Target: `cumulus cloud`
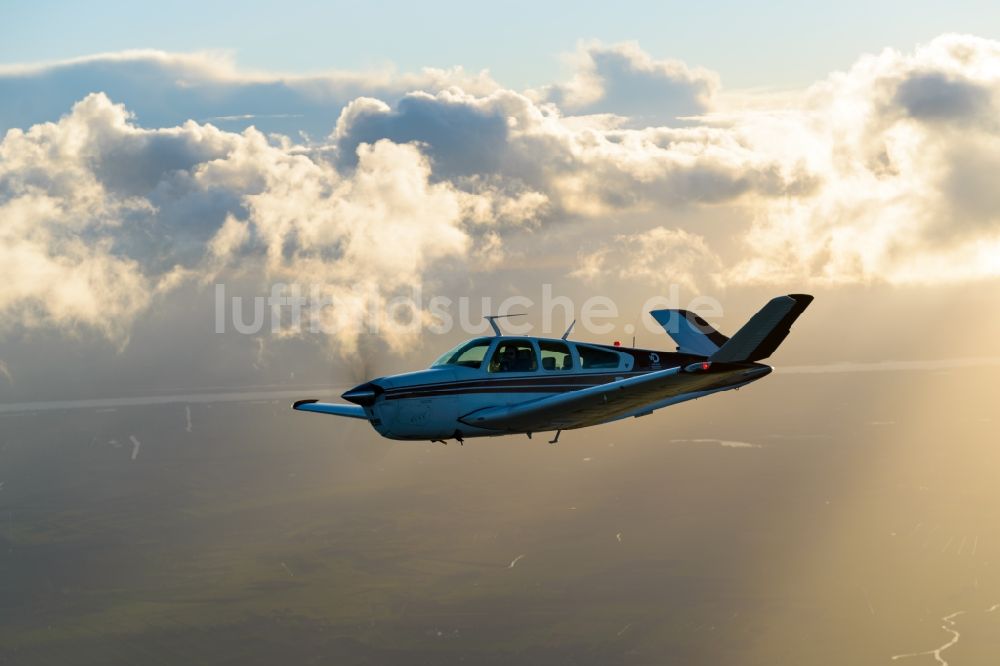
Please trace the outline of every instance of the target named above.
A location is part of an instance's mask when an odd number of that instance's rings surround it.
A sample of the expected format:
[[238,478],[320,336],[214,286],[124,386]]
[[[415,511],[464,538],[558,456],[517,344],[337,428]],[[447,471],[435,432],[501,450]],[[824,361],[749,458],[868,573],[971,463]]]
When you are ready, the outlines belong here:
[[659,124],[676,124],[677,119],[700,114],[710,109],[715,94],[720,86],[716,73],[700,68],[692,68],[677,60],[654,60],[633,41],[611,45],[592,43],[582,45],[572,60],[577,72],[566,84],[554,84],[540,91],[539,96],[569,112],[580,114],[607,113],[628,117],[633,124],[644,126]]
[[913,118],[924,120],[963,120],[976,119],[989,111],[991,104],[991,91],[987,88],[966,80],[952,78],[940,72],[932,72],[924,74],[915,74],[902,81],[897,88],[894,101]]
[[434,163],[436,175],[453,179],[490,177],[508,190],[539,192],[549,200],[552,214],[595,215],[632,210],[647,210],[657,205],[699,202],[725,202],[751,192],[771,196],[808,190],[815,184],[799,163],[784,164],[770,156],[756,153],[740,134],[712,127],[627,129],[599,118],[565,117],[551,105],[538,105],[525,95],[501,89],[483,97],[449,89],[437,94],[411,93],[394,108],[377,100],[363,98],[350,103],[341,113],[333,137],[342,160],[350,164],[356,145],[383,136],[397,141],[420,142]]
[[493,173],[498,169],[503,147],[508,137],[507,114],[502,104],[484,103],[474,97],[446,92],[435,96],[420,91],[404,96],[394,110],[378,99],[360,98],[347,105],[341,113],[336,126],[335,137],[341,159],[348,164],[356,162],[358,145],[385,138],[400,143],[417,142],[427,145],[437,159],[436,171],[439,176],[447,178],[464,175]]
[[[741,96],[702,118],[703,123],[719,131],[705,143],[712,149],[731,144],[747,155],[732,172],[744,178],[710,181],[714,193],[748,193],[739,202],[752,221],[747,226],[727,227],[727,237],[706,229],[708,247],[730,249],[721,259],[728,268],[713,276],[703,273],[721,285],[768,284],[794,285],[886,282],[894,284],[941,284],[1000,276],[1000,201],[991,176],[999,166],[1000,144],[1000,43],[968,36],[944,35],[908,54],[889,49],[875,55],[863,56],[847,71],[835,73],[796,96]],[[639,231],[628,243],[620,238],[611,241],[605,251],[642,243],[645,232]],[[689,136],[705,127],[678,130]],[[739,240],[734,252],[728,239]]]
[[0,145],[0,237],[0,277],[6,285],[0,296],[4,326],[74,328],[83,324],[122,344],[132,322],[158,296],[191,279],[209,281],[226,269],[269,279],[321,284],[341,305],[326,312],[338,324],[336,342],[347,349],[355,345],[368,298],[385,299],[396,289],[418,283],[427,263],[445,257],[461,257],[484,212],[505,204],[459,189],[447,182],[432,182],[430,164],[416,147],[384,140],[358,146],[356,167],[346,176],[322,158],[270,140],[252,128],[238,134],[191,122],[179,127],[150,130],[134,126],[127,110],[99,93],[84,98],[60,121],[9,132]]
[[316,138],[327,135],[344,103],[367,94],[393,103],[412,90],[438,91],[454,86],[482,95],[498,87],[486,72],[469,73],[458,67],[445,70],[428,67],[414,73],[402,73],[389,68],[371,71],[333,71],[312,75],[295,75],[245,71],[237,67],[230,53],[223,52],[171,53],[154,50],[133,50],[45,63],[0,66],[0,133],[14,127],[25,128],[42,121],[55,121],[76,102],[92,92],[103,92],[135,113],[137,122],[146,127],[166,127],[184,124],[186,120],[207,121],[234,131],[253,125],[265,132],[279,132],[294,136],[301,130]]
[[[993,182],[1000,156],[1000,43],[950,34],[908,53],[890,50],[866,57],[794,96],[724,95],[713,74],[648,57],[634,45],[585,46],[576,78],[542,91],[515,91],[458,70],[367,78],[350,74],[294,78],[240,73],[225,58],[148,53],[102,56],[46,66],[0,69],[0,101],[9,92],[49,91],[24,107],[1,101],[0,120],[16,123],[0,144],[0,302],[3,327],[92,329],[123,345],[136,318],[182,284],[209,284],[217,275],[322,284],[343,305],[326,314],[337,327],[334,343],[342,350],[357,347],[368,299],[384,302],[441,268],[460,274],[500,269],[514,240],[521,261],[559,262],[537,238],[577,224],[604,231],[560,258],[577,279],[603,278],[691,287],[761,284],[937,283],[976,280],[1000,275],[1000,199]],[[315,142],[248,129],[230,131],[197,119],[212,116],[294,115],[303,113]],[[69,114],[42,122],[64,96],[81,93]],[[116,104],[102,92],[122,88],[130,104]],[[150,74],[133,88],[122,83],[137,72]],[[414,332],[385,338],[400,349]],[[700,115],[678,124],[677,116]]]
[[1000,202],[984,171],[995,166],[1000,137],[996,101],[1000,83],[1000,43],[972,37],[948,34],[908,55],[892,50],[861,58],[848,72],[836,74],[807,91],[801,110],[756,113],[738,124],[745,132],[774,140],[772,150],[794,155],[795,147],[779,137],[805,138],[803,156],[823,184],[808,196],[769,201],[758,207],[756,220],[745,236],[749,257],[738,263],[727,278],[736,282],[798,282],[848,283],[882,281],[901,284],[954,282],[1000,275]]

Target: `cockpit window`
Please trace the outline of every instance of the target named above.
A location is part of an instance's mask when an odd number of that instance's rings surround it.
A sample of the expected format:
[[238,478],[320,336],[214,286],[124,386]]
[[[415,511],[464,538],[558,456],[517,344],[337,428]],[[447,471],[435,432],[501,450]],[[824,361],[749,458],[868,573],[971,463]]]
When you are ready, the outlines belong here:
[[573,367],[573,359],[567,344],[560,342],[539,340],[539,346],[541,353],[541,358],[542,368],[549,371],[554,370],[571,370]]
[[506,340],[499,343],[489,365],[489,372],[532,372],[537,370],[538,365],[534,348],[529,340]]
[[491,338],[482,338],[463,343],[445,353],[434,362],[431,367],[435,367],[451,365],[455,365],[479,369],[491,344]]
[[618,353],[598,348],[581,345],[577,345],[577,349],[579,354],[582,369],[594,369],[617,368],[619,367],[621,360]]

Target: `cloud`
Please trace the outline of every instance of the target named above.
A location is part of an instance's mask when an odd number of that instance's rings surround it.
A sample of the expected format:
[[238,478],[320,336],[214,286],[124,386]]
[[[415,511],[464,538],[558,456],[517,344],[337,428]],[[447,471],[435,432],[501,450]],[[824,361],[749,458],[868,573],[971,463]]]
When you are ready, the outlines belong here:
[[647,231],[631,235],[618,235],[612,244],[592,252],[580,254],[578,267],[571,275],[592,282],[602,281],[612,274],[618,279],[661,288],[676,284],[689,288],[694,292],[699,292],[699,280],[716,274],[722,269],[720,260],[709,247],[703,237],[680,230],[656,227]]
[[[879,281],[900,284],[927,284],[968,281],[1000,275],[1000,214],[994,189],[979,174],[994,163],[1000,128],[986,119],[996,116],[995,96],[1000,87],[1000,44],[973,37],[946,35],[908,55],[891,50],[862,58],[847,72],[834,74],[808,91],[802,109],[758,113],[734,121],[745,133],[774,140],[771,150],[791,155],[796,149],[788,141],[802,142],[809,152],[802,155],[823,184],[808,196],[761,202],[754,222],[744,237],[748,257],[736,264],[726,279],[735,283],[804,282],[835,284]],[[943,120],[964,120],[943,126]]]
[[[688,169],[670,183],[684,183],[688,201],[723,203],[737,200],[752,222],[738,229],[726,224],[727,237],[704,230],[705,240],[729,268],[716,277],[719,285],[778,284],[782,285],[871,283],[912,284],[960,283],[1000,276],[1000,200],[989,176],[999,166],[1000,126],[997,122],[1000,87],[1000,43],[971,36],[944,35],[908,54],[890,49],[859,59],[848,71],[834,73],[798,95],[720,95],[699,126],[670,130],[675,135],[690,138],[711,128],[702,145],[709,151],[726,147],[728,171]],[[664,128],[646,128],[637,131],[648,137]],[[702,183],[708,183],[707,196],[697,197]],[[670,189],[661,180],[656,186],[661,195]],[[640,187],[623,189],[633,197]],[[736,211],[717,210],[732,219]],[[619,239],[609,242],[609,249],[623,242]],[[734,249],[728,238],[739,240]]]
[[152,130],[135,127],[127,110],[100,93],[87,96],[59,121],[9,132],[0,145],[0,240],[0,277],[6,285],[0,297],[4,328],[89,328],[120,344],[126,343],[132,322],[160,296],[193,279],[205,283],[226,271],[256,278],[321,284],[341,305],[328,313],[339,326],[333,342],[346,350],[355,346],[369,298],[381,302],[395,290],[416,285],[430,262],[449,257],[461,259],[484,212],[511,202],[460,190],[448,182],[432,182],[430,164],[416,147],[384,140],[357,146],[357,166],[346,176],[319,155],[305,153],[286,143],[274,143],[253,128],[237,134],[189,121],[182,126]]
[[501,104],[484,104],[473,98],[444,93],[436,97],[421,91],[404,96],[393,110],[380,100],[360,98],[346,106],[338,119],[335,136],[341,159],[348,164],[356,162],[358,145],[386,138],[398,143],[425,143],[436,158],[436,173],[441,177],[448,178],[463,175],[495,173],[499,166],[499,162],[508,134],[507,117]]
[[573,59],[576,69],[574,76],[565,84],[554,84],[540,91],[538,96],[569,112],[580,114],[608,113],[628,117],[635,125],[675,124],[679,118],[701,114],[710,108],[719,84],[718,75],[705,69],[691,68],[677,60],[654,60],[634,42],[606,45],[596,42],[582,45]]
[[924,120],[962,120],[975,119],[989,110],[991,103],[991,95],[989,89],[966,80],[954,79],[940,72],[933,72],[924,74],[916,74],[907,78],[898,85],[894,101],[913,118]]
[[[298,399],[305,391],[322,399],[336,399],[337,394],[350,386],[345,386],[335,389],[307,386],[293,389],[261,391],[248,391],[235,387],[229,391],[204,392],[167,395],[134,396],[111,398],[94,398],[74,400],[50,400],[14,403],[0,403],[0,414],[28,413],[55,410],[86,409],[100,410],[158,405],[189,404],[211,404],[241,402],[281,401],[285,406],[289,400]],[[190,408],[187,410],[188,425],[187,431],[190,432]]]
[[[591,283],[604,278],[654,285],[680,283],[694,289],[748,285],[933,284],[975,281],[1000,276],[1000,201],[991,176],[1000,165],[1000,129],[996,123],[1000,85],[1000,43],[968,36],[946,35],[907,53],[890,50],[866,57],[795,95],[724,94],[713,74],[647,56],[634,45],[584,46],[575,79],[540,91],[514,91],[460,70],[288,77],[241,72],[225,56],[136,52],[0,70],[0,122],[14,125],[0,143],[0,300],[4,329],[93,331],[123,347],[135,321],[183,285],[208,285],[219,275],[254,281],[319,282],[342,305],[326,315],[339,330],[330,340],[339,351],[358,348],[367,307],[425,282],[502,270],[510,247],[524,265],[576,264],[573,277]],[[247,127],[235,132],[202,120],[275,121],[271,129],[291,129],[286,137]],[[403,350],[417,333],[382,331],[384,341]],[[597,228],[602,232],[574,245],[571,240]],[[305,128],[313,141],[294,134]]]
[[784,366],[778,368],[779,374],[816,374],[872,372],[919,371],[932,371],[937,372],[958,369],[1000,366],[1000,357],[980,357],[976,358],[962,358],[931,360],[905,361],[853,362],[843,362],[820,365]]
[[730,131],[710,127],[626,129],[600,118],[563,117],[557,108],[534,103],[528,96],[503,89],[482,97],[450,89],[436,94],[410,93],[395,108],[369,97],[356,100],[343,109],[333,136],[342,164],[350,165],[356,145],[383,137],[395,141],[418,142],[431,159],[437,176],[476,184],[480,178],[511,193],[538,192],[548,198],[551,215],[596,215],[632,210],[647,210],[665,204],[730,201],[749,193],[772,197],[812,189],[814,180],[797,162],[786,165],[751,150],[743,138]]
[[695,438],[693,439],[671,439],[670,443],[701,443],[716,444],[723,447],[730,448],[763,448],[758,444],[751,443],[735,440],[726,440],[710,438]]
[[189,120],[211,122],[239,132],[252,124],[265,132],[278,132],[296,137],[301,130],[316,138],[328,134],[342,106],[355,98],[367,95],[394,102],[411,90],[437,91],[456,85],[471,92],[485,93],[498,87],[485,72],[470,74],[458,67],[446,70],[427,68],[415,73],[399,73],[390,68],[365,72],[334,71],[312,75],[291,75],[239,70],[230,54],[223,52],[171,53],[154,50],[134,50],[45,63],[0,66],[0,133],[14,127],[25,128],[40,122],[57,120],[72,104],[93,92],[102,92],[130,109],[143,127],[166,127],[180,125]]

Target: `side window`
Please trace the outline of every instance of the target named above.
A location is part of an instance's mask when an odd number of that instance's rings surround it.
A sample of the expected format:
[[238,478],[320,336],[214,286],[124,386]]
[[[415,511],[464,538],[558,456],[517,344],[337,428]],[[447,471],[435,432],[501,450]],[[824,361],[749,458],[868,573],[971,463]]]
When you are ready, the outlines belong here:
[[560,342],[550,341],[539,341],[539,345],[541,353],[541,363],[543,370],[551,371],[554,370],[569,370],[573,368],[573,360],[568,345]]
[[582,369],[603,369],[618,368],[620,364],[620,357],[618,353],[599,348],[580,345],[576,345],[579,354]]
[[536,371],[538,367],[535,351],[530,341],[524,340],[505,340],[498,344],[489,365],[489,372],[529,372]]

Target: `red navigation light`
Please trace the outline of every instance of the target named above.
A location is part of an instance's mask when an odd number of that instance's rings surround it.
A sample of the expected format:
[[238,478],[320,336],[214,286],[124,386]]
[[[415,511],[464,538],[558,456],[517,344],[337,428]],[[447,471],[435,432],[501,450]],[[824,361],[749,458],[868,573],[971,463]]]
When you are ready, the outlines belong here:
[[702,370],[705,371],[709,370],[711,363],[706,361],[707,362],[702,362],[701,367]]

